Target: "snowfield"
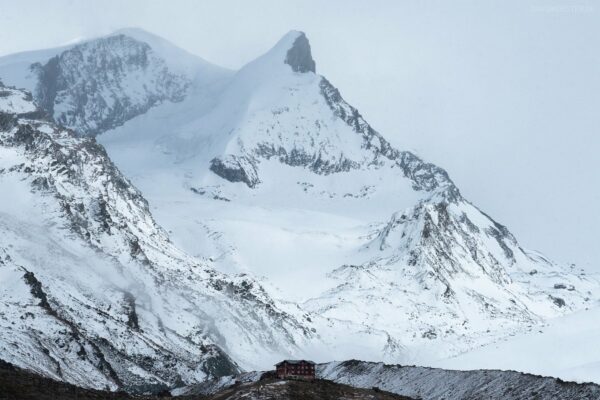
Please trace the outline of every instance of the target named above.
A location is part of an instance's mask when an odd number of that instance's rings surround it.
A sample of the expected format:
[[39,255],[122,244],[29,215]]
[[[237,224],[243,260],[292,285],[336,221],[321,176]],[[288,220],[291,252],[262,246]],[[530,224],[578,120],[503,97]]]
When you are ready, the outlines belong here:
[[500,341],[435,364],[436,367],[455,369],[492,369],[513,370],[548,376],[558,376],[565,380],[581,382],[591,382],[600,383],[600,346],[594,345],[600,334],[600,304],[596,304],[595,307],[577,312],[571,315],[549,320],[534,331],[526,334],[511,336]]

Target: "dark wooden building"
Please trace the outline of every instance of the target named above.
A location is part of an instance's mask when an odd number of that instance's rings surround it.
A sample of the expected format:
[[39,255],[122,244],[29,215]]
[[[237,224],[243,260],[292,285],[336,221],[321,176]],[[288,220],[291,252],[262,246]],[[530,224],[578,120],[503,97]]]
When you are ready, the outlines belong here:
[[315,363],[311,361],[305,360],[285,360],[276,364],[276,373],[278,378],[282,379],[287,378],[306,379],[310,380],[315,379]]

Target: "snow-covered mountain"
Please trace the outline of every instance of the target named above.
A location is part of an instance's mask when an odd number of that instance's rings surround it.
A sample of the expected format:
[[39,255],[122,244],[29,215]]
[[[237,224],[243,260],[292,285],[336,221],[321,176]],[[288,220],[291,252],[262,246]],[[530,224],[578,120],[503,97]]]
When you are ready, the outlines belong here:
[[89,387],[142,391],[154,386],[169,386],[237,372],[240,365],[249,365],[258,351],[267,359],[286,353],[312,338],[314,334],[293,317],[280,310],[252,278],[245,276],[225,276],[176,248],[162,229],[154,222],[145,199],[117,169],[94,139],[82,137],[51,122],[33,104],[30,96],[21,91],[0,86],[0,306],[0,358],[45,375]]
[[[316,74],[307,38],[301,32],[290,32],[274,48],[233,75],[213,106],[197,105],[195,118],[181,123],[176,105],[161,106],[99,137],[114,159],[148,197],[161,224],[171,231],[176,242],[193,254],[212,258],[222,271],[245,271],[261,277],[273,296],[301,303],[303,308],[334,320],[356,322],[370,329],[383,330],[390,338],[389,344],[374,354],[370,348],[371,357],[419,361],[450,355],[531,326],[546,318],[584,307],[598,284],[578,271],[554,264],[539,254],[523,250],[508,230],[465,200],[443,169],[423,161],[412,153],[395,149],[382,135],[373,129],[328,80]],[[194,109],[195,97],[182,101],[182,110]]]
[[138,29],[124,29],[106,37],[88,41],[64,48],[29,52],[3,58],[0,62],[0,74],[6,82],[22,87],[34,93],[37,103],[51,115],[55,121],[82,134],[94,135],[116,127],[160,103],[181,101],[187,94],[192,84],[198,86],[219,81],[220,77],[229,76],[229,71],[213,65],[174,46],[162,39]]
[[[85,248],[85,269],[79,261],[60,262],[61,268],[42,268],[43,259],[53,258],[47,244],[12,233],[15,243],[28,243],[23,253],[36,259],[16,258],[14,247],[2,243],[12,260],[32,272],[55,303],[54,312],[92,332],[89,336],[116,342],[120,350],[151,346],[155,360],[166,356],[149,342],[169,349],[180,363],[175,377],[165,361],[151,368],[139,361],[127,369],[127,382],[202,380],[211,369],[190,366],[206,358],[197,347],[190,349],[179,341],[211,347],[230,368],[267,368],[276,357],[302,355],[322,361],[352,357],[370,360],[426,362],[450,356],[535,326],[550,317],[566,314],[592,303],[598,296],[598,282],[575,268],[556,265],[543,256],[523,249],[509,230],[468,202],[444,170],[392,145],[363,118],[328,80],[317,74],[308,39],[302,32],[290,31],[271,50],[234,73],[211,65],[147,33],[129,30],[68,47],[0,58],[0,79],[31,90],[36,101],[53,120],[78,130],[78,137],[47,121],[32,122],[22,117],[12,124],[32,126],[33,133],[64,148],[82,169],[67,189],[49,184],[52,197],[35,190],[30,209],[8,198],[6,216],[23,215],[10,230],[27,223],[53,227],[51,239],[64,248]],[[37,142],[14,147],[12,125],[6,129],[6,182],[21,181],[21,194],[38,178],[35,167],[15,169],[16,164],[41,163],[54,182],[62,182],[62,150],[48,158]],[[9,362],[35,369],[30,357],[13,350]],[[71,297],[87,299],[91,312],[71,305]],[[41,210],[41,204],[53,212],[51,221],[27,210]],[[127,324],[132,307],[131,295],[117,293],[132,293],[138,322]],[[19,301],[35,303],[22,284]],[[140,190],[134,189],[113,166],[108,156]],[[12,280],[24,274],[12,261]],[[110,267],[110,272],[93,279],[96,270]],[[108,152],[92,140],[79,137],[92,134]],[[25,343],[37,343],[34,339],[21,337]],[[97,171],[94,164],[111,165]],[[108,294],[96,287],[109,286]],[[2,299],[14,296],[6,290]],[[30,322],[18,322],[23,330]]]

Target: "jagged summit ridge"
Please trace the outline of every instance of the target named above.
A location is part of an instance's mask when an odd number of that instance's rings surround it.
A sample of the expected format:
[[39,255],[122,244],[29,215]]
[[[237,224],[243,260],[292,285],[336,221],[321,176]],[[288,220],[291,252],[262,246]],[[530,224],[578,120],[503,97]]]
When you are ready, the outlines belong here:
[[[383,136],[370,126],[360,113],[343,99],[339,91],[326,78],[314,73],[314,62],[307,37],[303,32],[292,31],[287,34],[270,50],[238,71],[222,96],[225,100],[206,116],[198,119],[210,119],[214,114],[225,113],[225,108],[239,111],[237,117],[229,119],[227,128],[220,130],[221,146],[215,150],[208,168],[219,177],[230,182],[242,182],[252,189],[261,185],[264,164],[276,160],[288,166],[304,168],[322,176],[362,169],[399,168],[418,190],[430,191],[442,187],[447,188],[450,196],[459,196],[459,192],[443,169],[432,164],[426,163],[412,153],[395,149]],[[281,68],[281,60],[285,56],[286,68]]]
[[291,66],[294,71],[303,73],[308,72],[316,73],[316,64],[312,57],[310,44],[304,32],[298,32],[298,35],[292,46],[288,51],[286,56],[285,63]]

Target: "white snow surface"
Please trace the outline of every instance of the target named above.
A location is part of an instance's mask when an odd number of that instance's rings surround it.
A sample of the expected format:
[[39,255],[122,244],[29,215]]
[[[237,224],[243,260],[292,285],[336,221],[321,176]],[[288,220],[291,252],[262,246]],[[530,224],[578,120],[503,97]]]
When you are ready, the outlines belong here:
[[5,88],[5,87],[0,90],[0,112],[9,112],[13,113],[22,114],[36,111],[36,108],[27,94],[21,91],[16,90],[11,88]]
[[513,336],[435,364],[441,368],[458,369],[491,369],[514,370],[547,376],[558,376],[565,380],[581,382],[591,382],[600,383],[600,346],[595,344],[600,334],[600,303],[593,307],[562,317],[549,320],[530,333]]

